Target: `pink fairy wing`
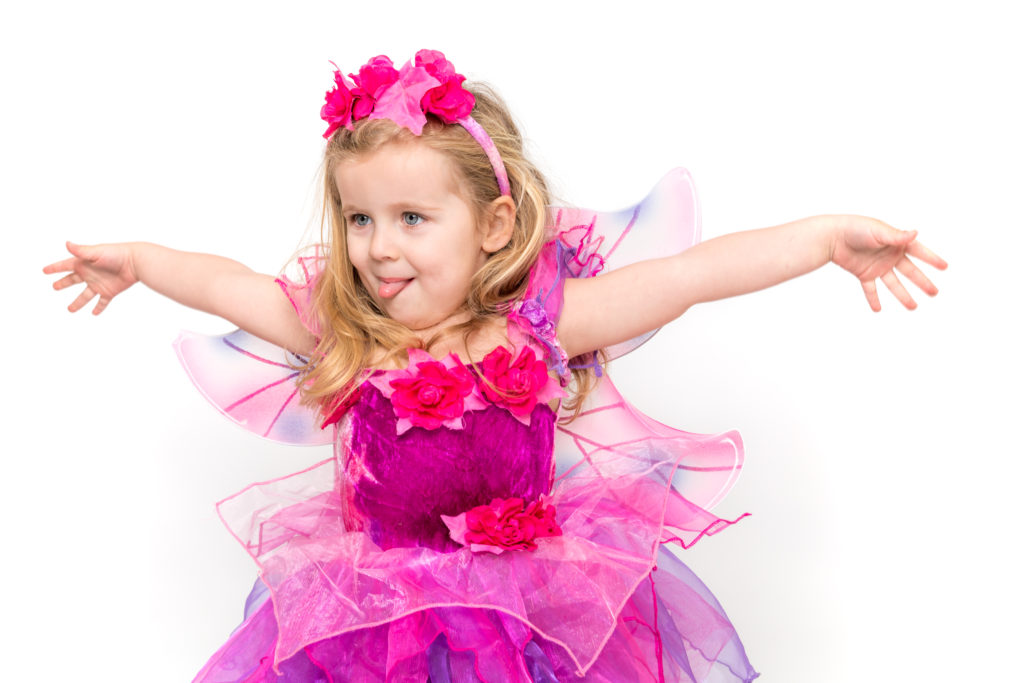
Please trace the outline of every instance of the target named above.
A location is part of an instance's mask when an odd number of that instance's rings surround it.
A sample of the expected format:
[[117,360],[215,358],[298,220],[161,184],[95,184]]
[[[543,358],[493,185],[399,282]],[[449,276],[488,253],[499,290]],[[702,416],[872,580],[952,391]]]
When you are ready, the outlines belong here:
[[[716,435],[694,434],[671,428],[644,415],[622,398],[608,376],[603,376],[589,397],[582,415],[556,431],[556,459],[560,476],[568,476],[582,462],[601,462],[602,471],[614,471],[656,452],[679,464],[670,481],[675,492],[670,504],[676,541],[686,546],[731,524],[707,512],[722,499],[737,481],[743,460],[743,446],[737,431]],[[700,242],[699,204],[690,172],[680,168],[667,173],[641,203],[617,212],[556,208],[549,209],[549,228],[556,237],[547,246],[531,276],[525,299],[534,301],[532,309],[520,308],[520,317],[545,318],[535,313],[542,308],[553,334],[561,309],[564,278],[590,277],[648,259],[680,252]],[[605,350],[611,359],[626,354],[654,335],[655,330]]]
[[732,431],[716,434],[695,434],[669,427],[643,414],[622,397],[606,374],[588,397],[583,410],[576,419],[557,428],[555,437],[556,487],[561,479],[573,476],[573,471],[584,463],[598,467],[605,475],[635,469],[637,463],[647,461],[656,453],[658,459],[677,463],[675,471],[660,483],[671,486],[675,495],[669,504],[666,525],[673,527],[674,536],[664,540],[675,540],[687,548],[704,535],[712,535],[733,522],[722,520],[708,512],[722,500],[738,480],[744,458],[743,444],[738,432]]
[[[667,173],[643,200],[634,206],[613,212],[600,212],[587,209],[549,208],[549,231],[556,235],[563,254],[546,264],[560,269],[565,277],[588,277],[643,261],[680,252],[700,242],[700,221],[699,206],[692,177],[686,169],[678,168]],[[606,349],[610,360],[621,356],[636,348],[655,334],[656,330]],[[551,318],[556,320],[561,307],[560,286],[545,304]],[[541,281],[553,279],[550,274],[536,273]]]
[[293,445],[321,445],[333,443],[333,430],[319,430],[316,411],[300,405],[296,380],[299,374],[298,367],[304,364],[304,359],[240,330],[221,336],[208,336],[185,332],[174,342],[178,356],[197,389],[223,414],[238,425],[264,438]]

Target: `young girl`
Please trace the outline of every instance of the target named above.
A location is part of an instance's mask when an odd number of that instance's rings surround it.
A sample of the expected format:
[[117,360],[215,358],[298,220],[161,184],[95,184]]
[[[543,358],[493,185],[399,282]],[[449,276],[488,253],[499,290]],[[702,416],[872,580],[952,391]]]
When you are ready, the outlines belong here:
[[[879,278],[908,309],[916,304],[893,272],[897,270],[930,296],[938,291],[908,256],[942,269],[946,264],[907,233],[861,216],[823,216],[719,238],[687,249],[696,238],[692,188],[685,172],[672,173],[641,205],[617,214],[551,209],[545,179],[523,154],[521,137],[502,102],[484,86],[469,87],[440,52],[423,50],[399,70],[385,56],[376,57],[347,79],[339,70],[321,113],[328,125],[324,183],[325,245],[298,262],[298,278],[264,276],[222,257],[178,252],[151,244],[67,245],[72,257],[45,267],[47,273],[68,272],[54,287],[86,286],[69,308],[76,312],[98,296],[95,314],[134,282],[235,323],[241,331],[213,340],[189,336],[179,340],[178,350],[195,382],[226,415],[265,436],[295,443],[334,442],[334,458],[296,474],[251,486],[218,505],[222,518],[260,567],[260,580],[246,604],[245,620],[196,678],[200,681],[552,681],[565,680],[750,681],[757,676],[722,608],[698,579],[663,545],[689,545],[732,524],[707,512],[730,489],[742,464],[738,434],[698,435],[672,430],[638,413],[617,394],[602,370],[602,360],[622,354],[695,304],[758,290],[834,262],[859,278],[871,308],[880,309],[875,282]],[[274,354],[259,338],[291,352]]]

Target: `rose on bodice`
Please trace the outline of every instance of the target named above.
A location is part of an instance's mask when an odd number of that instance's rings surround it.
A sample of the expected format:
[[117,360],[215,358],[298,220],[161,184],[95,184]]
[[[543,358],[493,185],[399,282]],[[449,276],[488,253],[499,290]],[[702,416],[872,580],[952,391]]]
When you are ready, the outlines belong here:
[[391,401],[397,419],[397,433],[401,434],[414,426],[430,429],[436,429],[442,426],[458,429],[463,427],[462,418],[465,411],[483,409],[487,405],[480,396],[475,379],[469,370],[453,353],[441,361],[435,360],[422,349],[408,349],[410,364],[406,369],[375,376],[369,380]]
[[484,358],[480,367],[482,377],[481,388],[485,396],[496,405],[503,407],[525,424],[529,424],[529,417],[537,403],[561,397],[566,395],[557,382],[549,376],[546,363],[539,359],[532,348],[525,345],[514,359],[511,352],[504,347],[497,347]]
[[473,552],[487,552],[498,554],[507,550],[537,550],[535,539],[562,535],[562,531],[555,519],[555,507],[547,504],[544,495],[540,500],[525,504],[523,498],[493,499],[490,504],[475,507],[462,514],[453,517],[442,515],[442,519],[449,529],[451,538],[461,545],[468,546]]

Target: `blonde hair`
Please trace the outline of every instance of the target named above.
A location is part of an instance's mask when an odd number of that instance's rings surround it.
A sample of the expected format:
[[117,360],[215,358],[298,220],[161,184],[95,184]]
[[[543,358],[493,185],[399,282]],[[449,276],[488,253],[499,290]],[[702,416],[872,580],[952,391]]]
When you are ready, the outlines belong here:
[[[522,137],[503,101],[486,85],[472,84],[465,86],[477,98],[472,116],[490,135],[505,165],[516,211],[515,223],[509,243],[489,257],[472,279],[465,307],[470,319],[424,341],[380,310],[362,283],[348,256],[343,209],[334,174],[339,165],[372,153],[389,144],[424,144],[446,155],[456,167],[464,200],[470,205],[478,222],[484,221],[492,202],[501,196],[492,167],[481,145],[460,125],[446,125],[431,116],[419,136],[387,119],[363,119],[353,124],[353,131],[341,127],[328,141],[323,164],[323,241],[328,244],[322,271],[311,300],[321,334],[312,362],[302,368],[301,391],[304,403],[321,405],[325,413],[352,394],[360,374],[382,358],[399,363],[407,347],[428,348],[442,338],[461,332],[466,339],[490,320],[506,316],[509,304],[524,294],[529,274],[546,240],[545,224],[550,195],[545,178],[524,153]],[[577,372],[577,389],[592,384]]]

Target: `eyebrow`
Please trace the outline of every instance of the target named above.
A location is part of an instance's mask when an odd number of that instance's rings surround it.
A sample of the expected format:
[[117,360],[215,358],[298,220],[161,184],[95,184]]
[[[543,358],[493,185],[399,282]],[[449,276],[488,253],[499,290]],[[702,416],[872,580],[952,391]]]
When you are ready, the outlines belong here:
[[[386,206],[385,209],[393,211],[396,210],[415,212],[435,213],[441,211],[443,207],[432,205],[423,204],[413,201],[394,203]],[[367,210],[360,207],[356,204],[351,204],[341,201],[341,207],[345,213],[351,212],[356,213],[367,213]]]

